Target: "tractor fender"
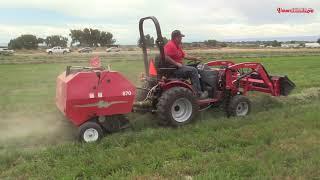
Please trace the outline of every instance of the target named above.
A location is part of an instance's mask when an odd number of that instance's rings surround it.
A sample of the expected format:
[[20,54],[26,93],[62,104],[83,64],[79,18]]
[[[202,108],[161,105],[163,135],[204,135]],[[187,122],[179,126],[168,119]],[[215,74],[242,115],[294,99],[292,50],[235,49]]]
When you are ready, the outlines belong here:
[[192,85],[186,82],[183,82],[179,80],[173,80],[173,81],[161,83],[160,86],[161,86],[161,90],[162,88],[164,92],[165,91],[173,87],[183,87],[188,89],[194,94],[196,94],[196,92],[193,88]]

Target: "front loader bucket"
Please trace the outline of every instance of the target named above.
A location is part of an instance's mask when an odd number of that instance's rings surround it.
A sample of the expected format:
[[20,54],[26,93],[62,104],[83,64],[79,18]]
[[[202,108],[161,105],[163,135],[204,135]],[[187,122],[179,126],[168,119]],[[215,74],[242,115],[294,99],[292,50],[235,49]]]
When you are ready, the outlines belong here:
[[280,95],[287,96],[289,95],[291,91],[295,88],[296,85],[286,76],[283,76],[279,78],[280,84]]

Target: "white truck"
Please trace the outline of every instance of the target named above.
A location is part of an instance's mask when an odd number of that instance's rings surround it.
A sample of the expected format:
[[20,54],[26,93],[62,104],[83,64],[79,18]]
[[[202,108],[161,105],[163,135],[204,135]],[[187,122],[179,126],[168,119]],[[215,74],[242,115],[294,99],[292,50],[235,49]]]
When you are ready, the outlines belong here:
[[111,48],[107,48],[106,51],[107,52],[119,52],[121,50],[120,47],[109,47]]
[[12,55],[14,52],[14,50],[11,50],[7,48],[0,48],[0,55]]
[[46,50],[47,53],[50,54],[57,53],[55,54],[62,53],[63,54],[70,53],[70,49],[61,47],[59,46],[57,46]]
[[308,48],[320,48],[320,44],[315,42],[313,43],[305,43],[305,47]]

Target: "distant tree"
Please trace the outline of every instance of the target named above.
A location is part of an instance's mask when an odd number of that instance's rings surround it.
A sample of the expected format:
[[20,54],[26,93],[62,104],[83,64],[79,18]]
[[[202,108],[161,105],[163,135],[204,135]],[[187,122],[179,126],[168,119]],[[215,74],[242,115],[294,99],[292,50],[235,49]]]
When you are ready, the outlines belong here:
[[90,37],[92,46],[97,47],[98,47],[100,43],[100,39],[101,33],[98,29],[91,29],[90,27],[89,31],[90,29]]
[[317,41],[320,45],[320,37]]
[[210,47],[214,47],[218,45],[218,41],[216,40],[206,40],[208,41],[204,41],[204,44]]
[[165,43],[166,45],[169,40],[165,37],[163,37],[164,46],[165,45]]
[[92,47],[93,45],[93,37],[91,37],[91,33],[89,28],[84,28],[83,31],[83,39],[82,37],[83,43],[84,45]]
[[82,45],[81,42],[83,42],[83,31],[81,30],[70,30],[70,34],[69,35],[71,38],[71,46],[76,43],[79,43],[80,47]]
[[45,43],[45,39],[41,38],[38,38],[37,40],[38,44],[40,44]]
[[225,42],[223,42],[219,44],[221,45],[219,46],[223,47],[227,47],[229,45]]
[[12,49],[37,49],[38,47],[38,40],[36,36],[29,34],[24,34],[26,35],[22,35],[14,39],[10,40],[9,44],[8,42],[8,47]]
[[[152,37],[148,34],[145,36],[145,40],[146,46],[147,48],[154,47],[154,38]],[[137,43],[139,47],[142,47],[142,40],[140,37]]]
[[52,47],[57,46],[66,47],[67,45],[68,39],[69,38],[58,35],[54,35],[46,37],[45,42],[48,47]]
[[211,47],[227,47],[228,46],[226,42],[220,42],[216,40],[207,40],[203,42],[206,46]]
[[281,46],[281,42],[279,42],[276,40],[275,40],[271,42],[271,46],[276,47]]
[[112,33],[102,31],[100,35],[100,46],[104,46],[112,44],[113,44],[117,41],[114,39],[113,38],[113,34],[110,34]]
[[101,31],[97,29],[85,28],[82,30],[70,30],[71,44],[72,45],[76,43],[79,43],[79,46],[89,46],[91,47],[96,46],[94,47],[101,46],[105,46],[109,44],[113,44],[117,41],[114,39],[113,38],[113,34],[112,34],[109,32]]
[[23,47],[23,42],[22,44],[21,40],[15,39],[13,39],[11,40],[10,41],[8,44],[8,47],[11,49],[22,49]]

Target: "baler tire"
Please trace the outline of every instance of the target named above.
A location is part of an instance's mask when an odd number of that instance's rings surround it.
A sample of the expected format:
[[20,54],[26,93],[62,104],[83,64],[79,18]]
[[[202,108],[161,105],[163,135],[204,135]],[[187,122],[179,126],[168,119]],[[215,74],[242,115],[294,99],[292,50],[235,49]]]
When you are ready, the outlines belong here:
[[[79,134],[78,132],[79,140],[82,142],[88,143],[89,142],[95,142],[100,141],[103,136],[103,130],[101,126],[97,123],[92,121],[90,121],[83,123],[79,128]],[[85,138],[86,133],[92,133],[97,137],[95,137],[90,140],[89,140]],[[90,131],[92,132],[87,132]],[[89,138],[91,138],[90,136]]]
[[233,116],[245,116],[249,114],[251,110],[251,105],[250,101],[246,96],[242,95],[236,95],[231,98],[227,110],[228,115]]
[[[169,125],[169,124],[175,127],[184,125],[190,123],[193,119],[198,111],[199,107],[196,99],[193,95],[193,94],[189,89],[182,87],[174,87],[169,89],[164,92],[163,93],[159,99],[157,106],[157,112],[162,124],[166,124]],[[183,108],[187,108],[184,112]],[[176,112],[176,115],[172,114]],[[179,112],[181,107],[181,112]],[[187,112],[192,111],[189,113]]]

